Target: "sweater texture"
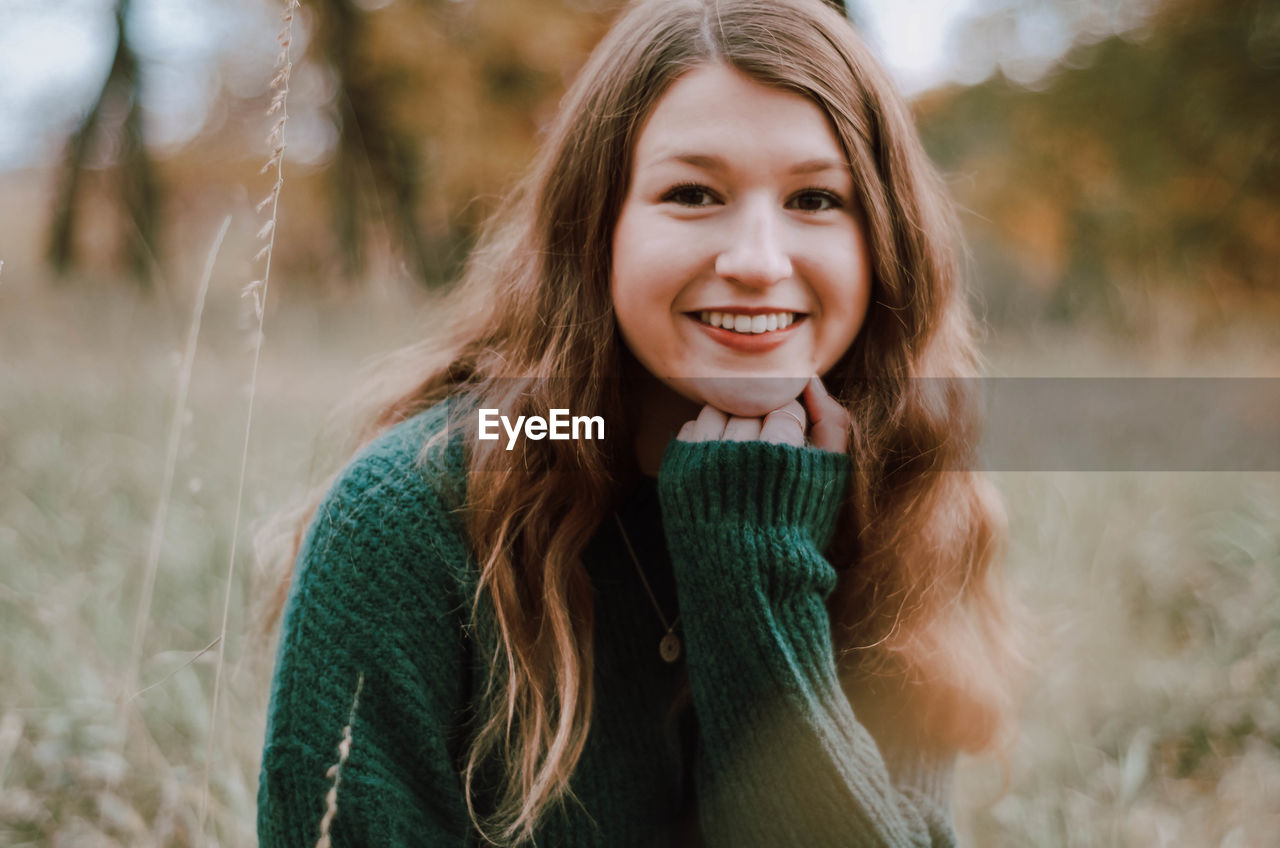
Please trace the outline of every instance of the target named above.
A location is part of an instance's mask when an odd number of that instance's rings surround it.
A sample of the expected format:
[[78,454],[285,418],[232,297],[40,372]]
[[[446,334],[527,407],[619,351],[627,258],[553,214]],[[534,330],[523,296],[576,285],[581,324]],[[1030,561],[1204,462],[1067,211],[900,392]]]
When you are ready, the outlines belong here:
[[[625,499],[618,513],[668,623],[678,612],[683,651],[674,665],[660,658],[658,646],[665,630],[614,521],[604,521],[582,555],[594,589],[595,701],[586,746],[570,782],[576,798],[540,821],[536,845],[555,846],[942,846],[955,844],[948,805],[955,753],[925,750],[885,720],[856,716],[837,676],[825,601],[836,585],[836,569],[822,556],[848,485],[851,464],[844,455],[760,442],[671,442],[656,480],[645,477]],[[484,844],[469,821],[462,785],[472,700],[483,691],[489,643],[468,624],[478,572],[451,495],[465,479],[463,452],[457,442],[423,458],[423,442],[444,425],[444,403],[398,425],[367,446],[341,473],[315,516],[300,552],[285,611],[272,686],[258,797],[258,833],[262,847],[316,845],[327,810],[333,846],[471,846]]]

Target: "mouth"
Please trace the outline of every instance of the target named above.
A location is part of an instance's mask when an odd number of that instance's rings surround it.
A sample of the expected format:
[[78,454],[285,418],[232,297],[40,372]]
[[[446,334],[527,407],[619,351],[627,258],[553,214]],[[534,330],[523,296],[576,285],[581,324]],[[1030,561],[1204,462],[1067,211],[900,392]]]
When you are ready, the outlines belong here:
[[743,311],[733,312],[707,311],[685,313],[699,328],[717,343],[740,353],[766,353],[779,347],[792,337],[793,331],[809,317],[804,313],[780,311],[758,312],[753,310],[751,314]]

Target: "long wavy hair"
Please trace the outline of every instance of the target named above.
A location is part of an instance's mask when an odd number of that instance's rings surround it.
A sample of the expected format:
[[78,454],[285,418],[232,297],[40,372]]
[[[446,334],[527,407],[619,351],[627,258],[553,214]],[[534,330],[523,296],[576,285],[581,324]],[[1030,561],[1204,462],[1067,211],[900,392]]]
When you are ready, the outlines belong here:
[[[820,0],[641,0],[625,8],[570,88],[533,166],[489,223],[446,307],[432,321],[431,337],[395,355],[361,442],[440,401],[461,396],[513,416],[563,407],[610,422],[608,441],[520,440],[512,451],[468,438],[464,524],[479,572],[471,623],[483,616],[494,637],[487,647],[489,678],[478,700],[464,777],[472,823],[496,845],[530,840],[541,817],[573,796],[569,781],[589,733],[593,687],[593,592],[580,554],[614,506],[630,462],[625,351],[610,298],[611,241],[628,185],[637,136],[657,102],[680,75],[705,63],[721,62],[759,82],[805,96],[824,111],[849,162],[872,258],[872,294],[864,324],[850,349],[825,378],[829,391],[850,410],[854,484],[828,555],[840,576],[828,605],[840,678],[859,717],[884,736],[906,727],[914,744],[975,751],[996,745],[1011,725],[1015,651],[1007,602],[995,567],[1004,536],[1003,512],[990,484],[972,470],[980,420],[965,379],[978,373],[972,318],[958,269],[956,230],[946,197],[900,97],[844,17]],[[496,756],[505,773],[491,811],[474,804],[484,764]],[[295,527],[294,552],[308,523],[309,515]]]

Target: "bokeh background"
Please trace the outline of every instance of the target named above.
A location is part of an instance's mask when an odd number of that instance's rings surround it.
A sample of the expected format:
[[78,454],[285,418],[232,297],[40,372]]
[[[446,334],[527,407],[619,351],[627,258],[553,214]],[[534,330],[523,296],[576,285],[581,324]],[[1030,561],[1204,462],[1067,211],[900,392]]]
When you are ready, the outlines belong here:
[[[282,3],[275,0],[0,0],[0,777],[0,843],[7,845],[253,845],[256,780],[273,644],[258,615],[279,578],[252,557],[254,529],[333,470],[349,444],[351,416],[342,411],[376,357],[439,327],[430,305],[457,270],[482,221],[529,160],[541,127],[618,4],[599,0],[306,0],[293,15],[289,78],[278,82]],[[923,136],[959,202],[990,375],[1021,376],[1280,378],[1280,4],[1257,0],[856,0],[847,9],[911,100]],[[1035,625],[1026,647],[1032,663],[1019,735],[1007,760],[964,758],[955,808],[964,843],[977,846],[1266,846],[1280,833],[1280,472],[1258,469],[1227,472],[996,471],[1011,517],[1006,573]],[[270,107],[288,82],[283,179],[274,218],[278,111]]]

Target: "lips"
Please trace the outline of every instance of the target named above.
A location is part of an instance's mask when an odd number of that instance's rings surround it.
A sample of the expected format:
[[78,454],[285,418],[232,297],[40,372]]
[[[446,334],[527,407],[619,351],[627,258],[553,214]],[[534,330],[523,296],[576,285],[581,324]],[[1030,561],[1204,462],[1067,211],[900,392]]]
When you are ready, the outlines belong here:
[[[752,353],[766,353],[777,348],[790,339],[796,327],[803,323],[808,317],[802,313],[789,313],[783,310],[753,310],[755,317],[783,314],[793,316],[785,326],[770,330],[740,332],[735,329],[727,329],[704,321],[703,317],[707,312],[686,313],[686,316],[714,341],[737,352]],[[734,310],[726,314],[733,316],[746,315],[748,310]],[[711,313],[724,315],[727,313]]]

